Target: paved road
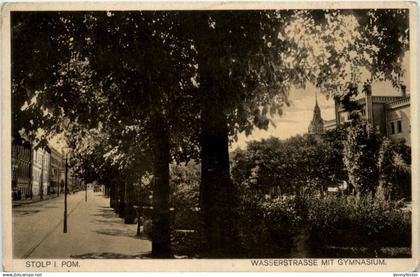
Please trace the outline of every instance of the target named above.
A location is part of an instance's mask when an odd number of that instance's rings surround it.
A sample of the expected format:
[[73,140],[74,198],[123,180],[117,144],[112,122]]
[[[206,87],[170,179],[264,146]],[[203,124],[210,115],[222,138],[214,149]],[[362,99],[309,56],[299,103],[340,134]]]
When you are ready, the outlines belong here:
[[102,193],[89,191],[87,203],[84,198],[85,194],[81,192],[68,196],[68,233],[63,234],[63,196],[40,202],[13,208],[13,257],[18,258],[68,258],[72,257],[79,258],[137,258],[149,253],[151,249],[151,242],[147,240],[136,238],[136,224],[126,225],[109,207],[109,200],[104,197]]

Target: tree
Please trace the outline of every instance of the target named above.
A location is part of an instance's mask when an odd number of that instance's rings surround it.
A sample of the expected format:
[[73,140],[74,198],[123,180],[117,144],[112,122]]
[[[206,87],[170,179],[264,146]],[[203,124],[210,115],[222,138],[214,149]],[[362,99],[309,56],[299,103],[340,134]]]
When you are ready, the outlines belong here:
[[410,195],[407,190],[411,185],[410,176],[411,178],[411,171],[410,151],[408,147],[400,143],[395,143],[386,137],[382,142],[378,155],[379,182],[379,188],[384,198],[389,200]]
[[374,132],[371,126],[367,126],[366,123],[360,121],[354,123],[348,130],[347,138],[344,144],[344,164],[348,173],[348,177],[350,184],[354,187],[355,191],[358,196],[364,195],[371,193],[374,195],[378,185],[378,178],[377,155],[380,144],[380,140]]
[[342,174],[340,166],[340,160],[342,160],[342,153],[338,148],[337,152],[330,143],[310,135],[295,136],[283,141],[276,138],[271,138],[266,140],[249,142],[246,150],[235,151],[232,161],[232,177],[242,193],[248,197],[254,195],[258,198],[262,198],[266,195],[270,195],[276,197],[283,195],[318,194],[323,194],[328,184],[336,184],[342,178]]
[[195,59],[198,66],[197,82],[199,92],[197,96],[200,109],[200,152],[201,166],[200,205],[203,219],[204,245],[205,252],[210,256],[231,256],[236,252],[235,247],[235,188],[230,178],[228,144],[229,146],[229,135],[237,136],[238,131],[246,130],[249,134],[254,125],[267,129],[269,121],[267,117],[270,100],[276,97],[277,101],[271,102],[271,114],[279,112],[284,103],[286,89],[279,80],[281,75],[275,66],[279,52],[273,51],[269,48],[285,47],[281,42],[277,43],[276,37],[279,24],[283,19],[274,11],[203,11],[199,12],[184,12],[183,19],[184,33],[192,34],[192,43],[196,53]]
[[378,157],[379,179],[380,182],[379,187],[383,192],[384,198],[388,200],[392,194],[393,186],[393,178],[396,174],[395,170],[394,161],[395,150],[394,152],[392,141],[388,139],[384,139],[379,150]]

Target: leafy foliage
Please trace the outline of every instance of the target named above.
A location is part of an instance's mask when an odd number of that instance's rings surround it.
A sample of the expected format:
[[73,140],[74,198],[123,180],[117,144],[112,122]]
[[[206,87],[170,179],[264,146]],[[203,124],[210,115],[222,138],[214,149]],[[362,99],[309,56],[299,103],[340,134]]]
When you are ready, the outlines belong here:
[[170,173],[171,175],[171,198],[170,196],[171,207],[174,207],[174,229],[186,229],[198,231],[200,226],[199,209],[199,200],[200,170],[200,165],[192,162],[191,163],[178,165],[172,164]]
[[239,238],[241,245],[241,252],[244,257],[283,257],[289,255],[291,249],[294,245],[294,239],[302,229],[302,216],[299,212],[297,202],[294,197],[284,197],[268,200],[261,198],[255,201],[255,199],[251,200],[247,197],[241,197],[241,201],[239,207],[238,220]]
[[380,143],[379,139],[373,130],[372,127],[361,121],[356,121],[348,130],[347,138],[344,144],[344,164],[348,173],[348,178],[350,183],[354,188],[356,193],[360,195],[361,194],[373,193],[376,191],[378,184],[378,177],[377,156]]
[[389,139],[385,138],[382,142],[378,155],[378,165],[380,177],[380,189],[385,199],[394,199],[404,197],[404,196],[410,198],[411,177],[410,158],[410,148],[402,143],[395,144]]
[[360,198],[350,196],[348,197],[328,197],[320,199],[308,197],[305,202],[308,206],[308,224],[310,236],[310,242],[315,249],[319,247],[328,245],[343,246],[361,246],[375,248],[390,246],[410,246],[411,238],[411,212],[402,209],[404,203],[395,201],[386,201],[368,196]]
[[[342,155],[339,145],[340,141],[333,139],[328,140],[318,139],[311,135],[293,137],[283,141],[276,138],[272,138],[258,142],[250,142],[245,150],[236,150],[232,159],[232,175],[233,179],[241,189],[260,196],[267,194],[275,196],[289,194],[299,194],[299,192],[310,191],[323,194],[329,184],[334,184],[340,180],[345,179],[345,174],[339,165],[342,164]],[[325,137],[332,136],[333,132],[325,135]]]

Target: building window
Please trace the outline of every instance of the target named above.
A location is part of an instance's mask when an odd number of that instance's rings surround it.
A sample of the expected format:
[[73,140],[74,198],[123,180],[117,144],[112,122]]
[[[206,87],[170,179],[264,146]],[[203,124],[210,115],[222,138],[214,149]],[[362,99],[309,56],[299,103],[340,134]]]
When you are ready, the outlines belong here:
[[397,120],[397,132],[400,133],[402,132],[402,124],[400,119],[398,122]]
[[390,123],[391,127],[391,134],[395,134],[395,127],[394,122],[392,122]]

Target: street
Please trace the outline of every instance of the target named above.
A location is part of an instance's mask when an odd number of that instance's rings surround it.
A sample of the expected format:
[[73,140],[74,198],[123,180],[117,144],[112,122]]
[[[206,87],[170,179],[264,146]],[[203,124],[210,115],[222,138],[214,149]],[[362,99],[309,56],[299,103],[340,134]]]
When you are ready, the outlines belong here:
[[109,199],[105,198],[102,192],[94,192],[89,189],[86,203],[84,191],[68,195],[68,232],[63,234],[63,208],[64,196],[52,199],[13,208],[13,257],[18,258],[132,258],[140,257],[151,252],[151,241],[136,237],[136,224],[127,225],[114,212],[109,206]]

